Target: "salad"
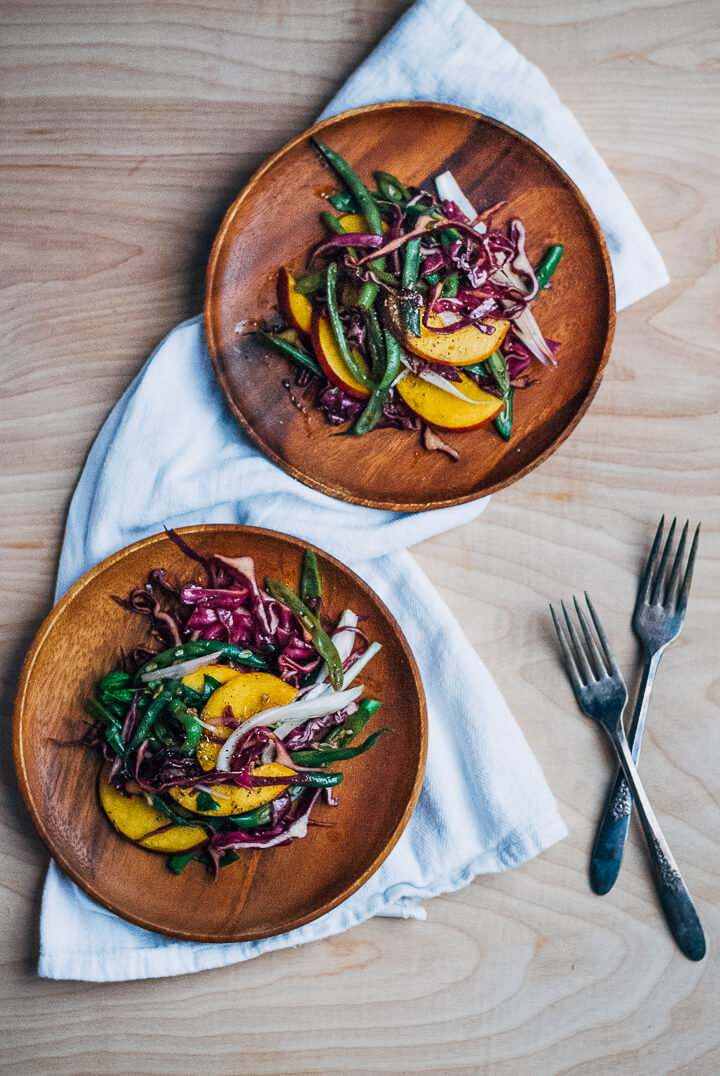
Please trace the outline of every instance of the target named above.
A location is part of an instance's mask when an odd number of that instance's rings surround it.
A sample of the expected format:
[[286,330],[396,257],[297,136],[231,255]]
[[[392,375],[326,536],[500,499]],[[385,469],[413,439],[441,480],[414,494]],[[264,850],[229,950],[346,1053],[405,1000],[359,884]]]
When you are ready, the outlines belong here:
[[85,707],[93,723],[80,742],[96,750],[103,760],[98,782],[99,802],[119,833],[143,848],[167,854],[169,868],[177,874],[196,859],[216,878],[219,868],[237,860],[245,849],[274,847],[306,836],[309,825],[326,825],[311,816],[322,796],[329,807],[338,804],[334,791],[344,778],[337,765],[370,749],[386,729],[379,729],[357,743],[360,734],[382,703],[364,696],[361,674],[381,646],[369,641],[354,611],[346,609],[335,624],[328,624],[322,602],[322,582],[315,552],[306,549],[297,592],[281,580],[269,579],[260,587],[251,557],[202,556],[171,530],[168,536],[205,572],[206,579],[178,585],[160,567],[125,598],[113,597],[122,607],[147,618],[154,648],[139,648],[121,658],[119,666],[97,681]]
[[319,213],[326,233],[308,253],[306,272],[296,277],[284,266],[277,275],[278,304],[283,323],[256,333],[261,342],[289,359],[296,367],[295,384],[283,382],[297,405],[293,389],[309,387],[304,397],[333,425],[351,423],[346,432],[361,436],[383,425],[421,433],[423,445],[458,459],[458,452],[441,438],[436,430],[468,430],[490,421],[505,441],[511,437],[515,391],[536,383],[528,370],[534,360],[553,368],[558,343],[545,339],[532,308],[558,266],[564,247],[552,245],[535,268],[526,254],[526,230],[521,220],[513,218],[505,230],[492,228],[493,217],[507,204],[503,201],[476,213],[449,170],[435,178],[435,193],[408,187],[388,172],[374,171],[375,189],[370,190],[343,157],[317,138],[314,144],[346,188],[327,199],[334,210]]

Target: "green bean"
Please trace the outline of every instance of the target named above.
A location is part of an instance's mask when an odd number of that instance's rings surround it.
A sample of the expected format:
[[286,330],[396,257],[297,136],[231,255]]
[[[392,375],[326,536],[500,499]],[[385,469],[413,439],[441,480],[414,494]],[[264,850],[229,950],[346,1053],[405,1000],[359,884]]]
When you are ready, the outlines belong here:
[[[371,193],[354,170],[342,156],[318,139],[313,139],[316,147],[345,183],[349,191],[357,204],[360,213],[365,216],[370,232],[377,235],[383,235],[382,219],[379,209]],[[367,282],[363,287],[358,304],[361,309],[369,309],[377,299],[378,287],[374,282]],[[369,263],[370,270],[385,270],[385,258],[380,258]]]
[[163,799],[159,796],[151,795],[152,806],[158,811],[163,814],[176,824],[184,827],[190,825],[196,825],[205,828],[205,820],[201,820],[192,816],[189,812],[181,808],[172,807]]
[[189,863],[196,858],[196,852],[193,851],[185,853],[177,854],[170,857],[167,862],[168,867],[174,874],[180,874]]
[[550,247],[546,252],[536,269],[535,274],[540,288],[545,286],[555,271],[564,252],[564,246],[557,244]]
[[459,286],[459,277],[457,273],[451,273],[446,278],[442,286],[441,297],[446,298],[455,298],[457,294]]
[[126,747],[122,738],[122,724],[96,699],[91,697],[86,700],[85,705],[86,712],[93,718],[95,722],[102,726],[107,743],[117,756],[125,759]]
[[370,192],[355,171],[343,157],[320,140],[314,138],[313,141],[319,151],[344,182],[362,214],[366,217],[371,233],[382,235],[382,221],[379,210]]
[[[250,829],[269,824],[272,820],[273,804],[269,803],[239,815],[230,817],[225,819],[223,829],[230,830],[234,828],[241,829]],[[304,790],[304,786],[291,786],[286,790],[292,800],[296,800]]]
[[410,191],[393,175],[387,172],[381,171],[374,171],[373,175],[379,191],[388,200],[400,205],[403,205],[411,199]]
[[341,690],[343,681],[342,661],[336,647],[316,616],[290,587],[276,579],[268,578],[266,582],[266,588],[272,596],[290,609],[310,635],[312,644],[327,665],[330,683],[335,690]]
[[377,382],[381,379],[386,366],[386,359],[384,339],[383,334],[375,308],[371,308],[364,312],[364,318],[371,361],[371,371],[373,379]]
[[131,738],[129,745],[129,750],[134,751],[146,740],[150,737],[154,726],[163,708],[175,699],[180,689],[180,681],[170,681],[168,685],[160,689],[149,705],[147,710],[139,722]]
[[353,740],[355,736],[359,734],[368,722],[381,707],[381,701],[373,699],[362,699],[359,704],[357,712],[346,718],[342,725],[335,726],[325,738],[324,744],[342,747]]
[[265,660],[256,656],[251,650],[218,640],[194,640],[166,650],[156,654],[138,669],[134,677],[135,683],[139,682],[144,674],[151,672],[206,655],[219,652],[228,658],[237,662],[254,668],[263,669],[268,668]]
[[311,600],[315,600],[320,598],[322,593],[322,583],[316,553],[312,550],[306,549],[304,553],[301,575],[300,590],[300,597],[302,601],[306,603]]
[[220,806],[210,793],[203,790],[199,792],[196,798],[196,807],[198,811],[205,812],[219,812]]
[[319,269],[302,275],[295,280],[294,290],[300,294],[307,295],[322,289],[325,285],[325,269]]
[[510,381],[506,362],[501,350],[499,348],[490,355],[486,361],[486,370],[494,377],[501,392],[505,395],[510,390]]
[[289,358],[318,377],[322,374],[321,368],[314,357],[285,340],[262,331],[258,331],[254,334],[265,343],[284,357]]
[[362,435],[373,429],[380,419],[392,383],[399,373],[402,366],[402,351],[398,342],[389,330],[385,328],[384,333],[386,360],[386,367],[382,379],[374,389],[364,410],[358,419],[351,432],[356,435]]
[[405,246],[402,281],[403,293],[400,300],[400,309],[405,328],[410,336],[417,337],[421,336],[421,298],[417,288],[417,284],[420,264],[421,242],[419,237],[409,241]]
[[342,191],[328,197],[328,202],[337,210],[343,213],[359,213],[359,205],[349,191]]
[[339,313],[337,298],[337,285],[338,265],[333,262],[327,267],[326,296],[328,316],[339,351],[347,367],[354,378],[370,391],[374,388],[373,383],[356,361],[347,343]]
[[502,352],[499,348],[488,357],[483,365],[483,371],[477,371],[484,375],[494,377],[503,399],[503,410],[494,418],[494,425],[501,437],[505,440],[509,440],[511,432],[513,417],[513,402],[514,390],[511,385],[506,361]]
[[504,405],[502,412],[494,419],[494,424],[500,435],[504,440],[509,440],[513,421],[513,408],[514,388],[510,387],[507,393],[503,395]]
[[324,211],[319,214],[319,218],[322,224],[330,231],[336,234],[341,235],[346,234],[346,231],[339,218],[329,211]]
[[291,752],[292,761],[300,766],[324,766],[334,762],[350,759],[362,754],[373,746],[381,734],[392,730],[383,728],[370,735],[362,744],[355,747],[339,747],[335,748],[326,743],[321,745],[316,749]]
[[197,715],[179,700],[175,700],[169,704],[170,711],[175,719],[184,727],[185,735],[182,745],[177,749],[184,754],[190,754],[194,752],[201,738],[203,727],[197,719]]

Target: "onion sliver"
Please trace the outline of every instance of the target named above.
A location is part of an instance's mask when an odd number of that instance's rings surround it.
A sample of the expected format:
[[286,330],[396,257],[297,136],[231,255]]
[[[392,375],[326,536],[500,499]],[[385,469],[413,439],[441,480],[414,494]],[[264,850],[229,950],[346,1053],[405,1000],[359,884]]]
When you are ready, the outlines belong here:
[[[465,215],[470,223],[478,216],[476,211],[458,184],[452,172],[448,170],[435,178],[435,186],[440,200],[453,202]],[[474,225],[474,230],[481,234],[488,230],[483,222]]]
[[179,679],[206,665],[210,665],[223,655],[223,649],[216,652],[163,668],[145,673],[141,676],[141,680],[145,683],[162,679]]
[[403,361],[409,371],[421,379],[473,406],[485,406],[484,401],[474,400],[464,394],[457,388],[455,383],[447,380],[440,375],[424,370],[416,375],[410,363],[403,359]]
[[343,682],[343,691],[347,689],[353,681],[363,670],[368,663],[381,650],[381,644],[376,641],[370,644],[367,648],[349,668],[345,671]]
[[282,738],[299,725],[310,719],[319,717],[342,710],[362,694],[364,687],[360,685],[347,691],[328,691],[315,698],[307,698],[281,706],[271,707],[258,713],[245,721],[233,731],[221,748],[216,764],[217,770],[229,771],[233,753],[238,742],[245,733],[256,727],[281,724],[284,731]]

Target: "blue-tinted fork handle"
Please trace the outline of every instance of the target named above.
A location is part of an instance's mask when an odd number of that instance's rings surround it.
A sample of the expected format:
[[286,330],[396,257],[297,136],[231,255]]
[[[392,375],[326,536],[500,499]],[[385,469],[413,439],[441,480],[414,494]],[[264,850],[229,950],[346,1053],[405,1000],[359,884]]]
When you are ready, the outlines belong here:
[[[594,892],[599,895],[607,894],[617,879],[621,866],[632,810],[632,796],[623,771],[620,767],[611,789],[597,831],[590,862],[590,884]],[[631,748],[633,762],[637,764],[640,752],[650,698],[656,673],[665,647],[646,657],[635,709],[627,737]]]
[[638,814],[648,845],[657,891],[666,921],[679,948],[688,959],[695,961],[701,960],[706,954],[706,943],[702,927],[690,894],[653,811],[635,765],[624,731],[621,714],[615,727],[606,721],[603,725],[615,749],[623,772],[632,791]]

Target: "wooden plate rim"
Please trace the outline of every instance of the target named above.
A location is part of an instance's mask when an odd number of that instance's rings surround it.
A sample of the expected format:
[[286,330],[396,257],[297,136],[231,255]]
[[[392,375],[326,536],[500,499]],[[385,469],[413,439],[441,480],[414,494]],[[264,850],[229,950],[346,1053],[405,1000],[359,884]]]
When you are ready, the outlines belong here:
[[311,913],[301,916],[279,932],[253,931],[208,934],[171,929],[128,913],[113,901],[105,898],[53,846],[53,841],[34,799],[26,770],[22,735],[26,718],[24,706],[30,675],[48,634],[76,596],[106,569],[141,548],[165,540],[166,534],[161,532],[136,541],[104,559],[83,575],[56,604],[40,626],[23,663],[13,711],[13,750],[16,773],[22,796],[38,835],[61,870],[94,902],[125,920],[154,933],[178,940],[202,943],[234,943],[258,940],[296,929],[324,915],[349,898],[377,871],[397,843],[411,816],[420,794],[426,766],[428,743],[427,705],[422,681],[414,655],[400,626],[384,602],[358,574],[320,547],[274,530],[237,524],[200,524],[175,528],[176,532],[184,537],[210,532],[226,532],[278,539],[299,549],[311,549],[352,578],[368,599],[379,607],[398,640],[410,667],[420,712],[420,756],[411,794],[405,809],[388,842],[365,871],[338,895]]
[[[249,437],[265,456],[292,477],[313,489],[344,502],[382,510],[413,512],[454,506],[493,494],[521,479],[545,461],[571,434],[587,411],[599,388],[612,348],[616,318],[614,277],[608,249],[601,227],[587,200],[572,179],[550,155],[530,138],[498,120],[462,106],[422,100],[413,101],[399,100],[370,105],[344,111],[317,123],[286,143],[259,167],[229,207],[214,241],[207,269],[203,320],[206,342],[216,378],[233,413]],[[507,133],[527,144],[565,179],[583,210],[600,248],[607,281],[609,312],[605,343],[596,373],[580,406],[570,421],[544,450],[510,478],[496,482],[481,490],[450,498],[440,498],[418,502],[362,497],[349,492],[342,485],[333,485],[317,480],[286,460],[266,444],[236,404],[221,360],[219,343],[214,332],[212,310],[213,285],[220,255],[228,231],[243,202],[282,156],[307,139],[341,121],[376,111],[419,107],[447,111],[479,120]]]

